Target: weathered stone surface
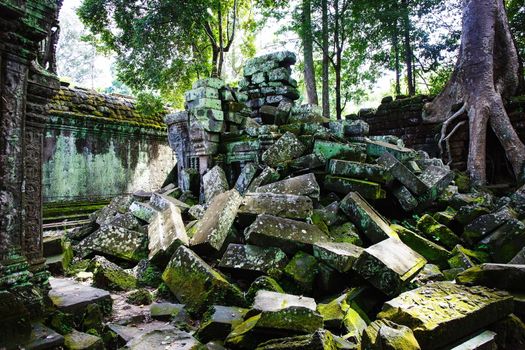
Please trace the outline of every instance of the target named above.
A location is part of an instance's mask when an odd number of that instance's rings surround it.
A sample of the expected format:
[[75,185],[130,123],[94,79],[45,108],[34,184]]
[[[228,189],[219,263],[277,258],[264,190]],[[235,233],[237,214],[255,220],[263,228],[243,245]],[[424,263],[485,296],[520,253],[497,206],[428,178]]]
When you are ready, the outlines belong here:
[[288,194],[268,193],[254,193],[252,192],[245,195],[239,208],[239,214],[252,214],[256,215],[263,214],[268,214],[281,217],[303,219],[313,214],[313,207],[312,200],[308,197]]
[[452,345],[454,346],[449,349],[454,350],[494,350],[498,349],[496,341],[497,333],[487,330],[480,333],[474,335],[465,340],[462,341],[458,344]]
[[7,348],[13,348],[27,340],[30,336],[32,329],[31,330],[30,316],[29,312],[21,300],[7,290],[0,290],[0,315],[2,315],[0,319],[0,347]]
[[387,221],[367,202],[357,192],[349,192],[340,203],[340,207],[343,212],[348,215],[354,224],[374,243],[379,242],[390,237],[397,237],[395,231],[391,229]]
[[421,195],[420,201],[425,202],[432,201],[438,198],[438,197],[453,180],[454,178],[454,173],[446,168],[442,166],[437,166],[431,165],[426,168],[419,177],[429,188],[425,193]]
[[287,131],[282,137],[278,139],[275,143],[262,154],[262,161],[271,167],[275,167],[280,166],[287,162],[297,158],[302,155],[306,148],[297,138],[295,135]]
[[307,297],[261,290],[256,295],[250,314],[253,314],[257,312],[275,312],[284,310],[291,307],[299,307],[311,310],[312,311],[316,311],[317,305],[314,299]]
[[432,216],[426,214],[421,217],[417,223],[417,227],[424,235],[424,236],[445,247],[451,249],[453,249],[460,241],[459,237],[451,230],[447,227],[438,223]]
[[147,235],[143,233],[126,229],[121,227],[108,225],[101,228],[81,241],[77,247],[87,254],[92,251],[106,255],[108,255],[123,259],[137,262],[147,257]]
[[506,263],[512,259],[525,245],[525,222],[515,219],[511,219],[498,228],[489,235],[480,241],[480,243],[486,245],[491,256],[494,262],[502,263]]
[[373,164],[335,159],[331,159],[328,165],[328,174],[334,175],[371,181],[386,184],[392,182],[393,176],[386,171],[385,168],[379,165]]
[[216,89],[220,89],[224,87],[224,81],[218,78],[206,78],[198,80],[192,84],[192,89],[198,89],[202,87]]
[[394,189],[393,188],[392,193],[396,198],[403,209],[407,212],[411,212],[415,209],[416,209],[419,203],[418,202],[415,196],[413,196],[411,192],[404,186],[400,186]]
[[189,241],[182,218],[180,210],[175,201],[170,197],[157,194],[153,194],[151,201],[151,206],[160,211],[151,221],[148,227],[148,239],[149,259],[154,261],[165,260],[169,258],[178,246],[183,245],[187,245]]
[[[28,342],[21,347],[28,350],[57,349],[61,348],[64,344],[64,337],[53,330],[45,326],[41,323],[34,323],[32,326],[31,335]],[[2,342],[0,342],[0,346],[3,346]]]
[[300,195],[307,196],[313,199],[319,199],[320,189],[315,177],[313,173],[302,175],[295,177],[271,183],[263,186],[257,187],[255,191],[261,193],[274,193],[287,194]]
[[509,262],[509,264],[520,264],[524,265],[525,263],[525,245]]
[[242,195],[245,193],[253,180],[254,179],[257,172],[257,167],[252,163],[247,163],[243,168],[240,173],[234,186],[235,189]]
[[294,253],[300,250],[311,251],[314,243],[330,241],[330,238],[317,227],[303,222],[263,214],[258,216],[256,220],[245,230],[245,237],[248,242],[255,245],[266,246],[277,246],[287,253]]
[[525,265],[502,264],[487,263],[475,266],[474,266],[459,274],[456,278],[457,283],[471,286],[472,285],[480,285],[515,292],[525,292]]
[[417,155],[417,152],[415,150],[387,143],[383,141],[373,140],[368,139],[366,142],[366,152],[369,156],[374,157],[381,157],[383,154],[388,153],[392,154],[395,158],[402,162],[414,159]]
[[81,315],[87,306],[94,303],[101,305],[102,309],[105,310],[111,309],[112,301],[109,292],[104,290],[83,285],[80,284],[67,279],[50,278],[51,289],[49,293],[49,297],[55,307],[61,311]]
[[216,252],[220,251],[224,243],[232,225],[242,200],[242,198],[236,190],[232,189],[215,197],[210,204],[203,217],[198,223],[194,234],[191,241],[191,246],[200,251],[208,251]]
[[299,336],[282,338],[273,340],[270,340],[260,344],[257,348],[257,350],[299,350],[333,350],[340,349],[339,345],[331,332],[326,330],[318,330],[314,333],[309,335],[303,335]]
[[201,313],[210,304],[244,306],[245,302],[243,294],[237,287],[230,283],[220,274],[203,261],[200,257],[184,246],[180,246],[175,252],[171,259],[162,276],[163,280],[168,286],[177,299],[186,304],[189,309],[196,313]]
[[93,335],[73,330],[72,332],[64,336],[64,344],[67,349],[76,350],[104,350],[104,344],[101,338]]
[[279,173],[275,170],[274,169],[269,167],[265,167],[262,171],[260,175],[255,178],[250,185],[247,190],[247,192],[255,192],[257,188],[278,180],[279,178]]
[[417,252],[430,262],[436,264],[442,268],[448,268],[448,260],[451,254],[451,252],[414,232],[400,225],[391,225],[391,227],[398,235],[403,242],[412,249]]
[[[339,331],[343,328],[346,330],[345,338],[357,344],[361,341],[361,337],[363,332],[367,326],[368,318],[363,313],[363,311],[357,312],[351,305],[352,303],[349,296],[350,296],[352,292],[347,292],[336,298],[326,304],[318,304],[317,310],[323,317],[325,327],[331,329]],[[355,304],[352,306],[359,310],[359,309]]]
[[130,195],[126,195],[124,196],[118,196],[112,199],[109,205],[99,210],[96,214],[96,223],[101,226],[107,225],[108,224],[115,219],[115,216],[126,213],[129,207],[133,201],[133,197]]
[[192,101],[203,98],[219,99],[219,93],[218,89],[210,87],[203,87],[205,86],[195,89],[189,90],[185,92],[184,96],[186,101]]
[[429,189],[426,184],[421,180],[411,171],[393,155],[391,153],[385,152],[382,156],[377,159],[377,163],[381,165],[394,177],[402,184],[408,188],[411,192],[417,195],[422,194]]
[[361,247],[348,243],[324,242],[314,244],[313,249],[313,253],[316,258],[342,273],[350,271],[354,263],[363,251]]
[[369,282],[377,288],[387,295],[392,296],[398,294],[406,283],[412,279],[423,268],[426,263],[425,259],[396,238],[389,238],[373,245],[363,251],[357,260],[353,265],[353,269]]
[[136,201],[134,201],[129,208],[129,211],[137,218],[147,222],[148,223],[150,223],[157,214],[157,211],[147,203]]
[[137,281],[135,277],[122,269],[122,268],[103,257],[99,256],[95,256],[91,261],[87,270],[93,272],[93,281],[95,286],[101,288],[108,290],[130,290],[137,287]]
[[423,349],[437,349],[460,339],[508,315],[512,310],[512,297],[504,293],[488,289],[484,287],[468,287],[456,285],[448,282],[436,282],[404,293],[385,303],[382,310],[378,315],[378,319],[386,319],[408,327],[412,329],[417,340]]
[[136,350],[169,349],[186,350],[191,350],[202,345],[188,333],[175,328],[170,328],[168,329],[160,329],[151,331],[131,340],[126,344],[125,349]]
[[[312,255],[299,251],[293,257],[284,269],[284,277],[282,281],[284,288],[296,294],[302,294],[306,293],[311,294],[313,286],[313,284],[319,270],[319,265],[317,260]],[[291,282],[291,285],[288,283]]]
[[175,320],[180,322],[189,321],[189,316],[184,308],[186,306],[182,304],[176,304],[165,302],[160,303],[154,303],[150,305],[150,314],[153,319],[168,321]]
[[366,153],[365,155],[366,147],[364,144],[356,143],[348,144],[336,142],[320,140],[315,140],[313,152],[327,160],[336,159],[341,159],[353,161],[364,162],[366,158]]
[[330,236],[335,242],[348,243],[353,244],[359,246],[363,246],[363,242],[361,238],[357,232],[357,229],[354,224],[350,222],[347,222],[338,226],[334,226],[330,228]]
[[351,179],[342,177],[327,175],[324,180],[324,187],[328,190],[333,191],[339,193],[346,194],[350,192],[356,192],[365,198],[371,200],[375,200],[379,199],[386,198],[386,192],[382,189],[380,185],[376,183],[363,180]]
[[249,303],[252,304],[258,291],[262,290],[285,294],[285,293],[281,286],[280,286],[276,280],[268,276],[263,275],[255,279],[250,286],[246,294],[246,298]]
[[219,194],[228,191],[229,187],[227,179],[225,174],[223,170],[220,166],[215,166],[205,174],[204,174],[202,178],[203,188],[204,195],[206,202],[210,203],[213,198]]
[[376,320],[369,325],[364,332],[361,347],[362,349],[373,350],[419,350],[421,349],[411,329],[405,326],[397,324],[388,320]]
[[248,310],[242,308],[213,305],[207,313],[195,334],[195,337],[199,340],[204,343],[214,340],[223,340],[232,330],[236,326],[243,322],[244,316]]
[[282,270],[286,265],[288,261],[286,254],[281,249],[274,247],[261,247],[250,245],[234,244],[230,244],[219,263],[219,267],[233,272],[237,272],[245,274],[263,274],[275,276],[279,276]]
[[483,215],[477,218],[466,226],[462,235],[462,237],[470,242],[476,242],[495,230],[509,220],[517,218],[517,214],[514,209],[509,206],[504,206],[495,212]]

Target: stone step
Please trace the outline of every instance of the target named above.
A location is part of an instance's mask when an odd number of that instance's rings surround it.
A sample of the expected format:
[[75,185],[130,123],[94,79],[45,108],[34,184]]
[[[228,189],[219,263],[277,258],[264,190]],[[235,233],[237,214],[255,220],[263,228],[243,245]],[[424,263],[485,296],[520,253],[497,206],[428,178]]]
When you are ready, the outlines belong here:
[[76,314],[81,314],[88,305],[94,303],[100,304],[104,310],[110,310],[112,303],[110,293],[104,290],[83,285],[75,282],[69,279],[61,278],[50,278],[49,280],[51,287],[49,294],[49,297],[55,306],[61,311]]

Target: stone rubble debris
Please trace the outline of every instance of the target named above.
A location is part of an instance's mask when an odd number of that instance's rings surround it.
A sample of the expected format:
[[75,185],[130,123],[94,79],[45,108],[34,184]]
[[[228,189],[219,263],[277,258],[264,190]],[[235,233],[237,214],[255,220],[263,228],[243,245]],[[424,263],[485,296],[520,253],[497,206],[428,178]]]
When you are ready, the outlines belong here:
[[[107,328],[126,336],[115,336],[116,348],[245,349],[483,349],[497,344],[498,348],[525,348],[524,306],[523,289],[525,230],[525,188],[501,198],[480,190],[461,190],[453,183],[460,175],[426,153],[409,149],[397,137],[370,137],[367,120],[326,121],[317,105],[294,106],[299,94],[290,70],[296,59],[292,52],[279,52],[251,59],[244,67],[244,77],[236,90],[217,78],[200,79],[185,95],[186,110],[166,116],[169,141],[178,158],[176,183],[151,193],[118,197],[93,216],[90,225],[70,231],[63,239],[72,255],[63,272],[78,279],[81,275],[99,287],[128,296],[140,287],[152,292],[155,303],[142,309],[149,317],[169,323],[165,328],[148,328],[136,333],[129,324],[102,327],[98,336],[109,344]],[[94,333],[79,326],[88,302],[101,300],[106,312],[110,293],[83,285],[78,296],[66,292],[77,287],[68,280],[53,279],[50,297],[61,314],[53,319],[67,320],[71,312],[71,323],[78,332]],[[47,325],[56,330],[56,322]]]

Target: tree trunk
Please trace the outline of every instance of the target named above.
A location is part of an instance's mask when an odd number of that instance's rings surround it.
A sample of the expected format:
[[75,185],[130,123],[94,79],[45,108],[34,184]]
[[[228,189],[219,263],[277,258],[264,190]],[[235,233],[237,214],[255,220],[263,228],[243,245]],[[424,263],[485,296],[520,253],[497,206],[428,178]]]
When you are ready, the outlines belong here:
[[322,49],[323,53],[322,64],[322,100],[323,116],[326,118],[330,118],[329,86],[329,69],[328,38],[328,7],[327,0],[322,0]]
[[393,36],[393,44],[395,59],[395,74],[396,78],[395,83],[395,91],[396,95],[401,95],[400,76],[401,75],[400,70],[399,46],[399,41],[397,31]]
[[337,120],[341,120],[342,118],[342,113],[341,92],[341,63],[339,54],[338,53],[337,61],[335,67],[335,79],[336,105],[336,116]]
[[219,57],[219,48],[215,46],[213,46],[212,49],[212,66],[211,77],[219,77],[218,63]]
[[457,119],[461,113],[456,113],[450,117],[453,106],[462,105],[460,112],[464,110],[468,118],[469,128],[469,151],[467,167],[474,185],[486,185],[486,147],[487,127],[490,126],[504,148],[506,156],[519,182],[523,181],[523,173],[525,161],[525,147],[511,124],[504,107],[504,101],[515,94],[519,86],[520,68],[517,51],[508,26],[503,0],[465,0],[463,7],[463,17],[460,53],[455,69],[448,84],[432,103],[426,106],[423,118],[425,122],[443,122],[442,135],[446,135],[446,127],[453,119]]
[[318,99],[315,78],[313,55],[313,40],[312,35],[311,12],[311,4],[310,0],[303,0],[302,5],[303,14],[302,23],[303,38],[304,72],[305,81],[308,103],[318,105]]
[[403,31],[405,55],[405,62],[407,70],[407,76],[408,94],[411,96],[415,95],[415,87],[413,83],[414,80],[413,77],[412,50],[410,40],[410,22],[408,4],[408,0],[402,0],[403,14]]

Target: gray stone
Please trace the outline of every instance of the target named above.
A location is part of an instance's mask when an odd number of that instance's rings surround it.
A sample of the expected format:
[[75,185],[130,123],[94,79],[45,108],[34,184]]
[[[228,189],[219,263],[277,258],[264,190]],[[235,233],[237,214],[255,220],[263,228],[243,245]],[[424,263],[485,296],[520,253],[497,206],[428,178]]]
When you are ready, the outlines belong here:
[[342,177],[337,176],[327,175],[324,180],[324,185],[325,189],[338,193],[346,194],[350,192],[356,192],[365,198],[371,200],[376,200],[386,198],[386,193],[381,187],[378,183],[371,182],[363,180],[353,179]]
[[363,337],[361,345],[362,349],[373,350],[419,350],[421,349],[411,329],[405,326],[397,324],[388,320],[376,320],[367,327],[363,333]]
[[463,232],[462,237],[472,243],[476,242],[492,232],[499,227],[509,220],[517,218],[517,214],[514,209],[507,205],[492,213],[487,214],[480,216],[466,226],[465,227]]
[[381,165],[390,173],[402,184],[408,188],[413,194],[419,195],[425,193],[428,189],[427,185],[421,180],[413,173],[403,164],[390,153],[387,152],[377,159],[377,163]]
[[300,350],[328,350],[343,349],[339,344],[335,336],[328,330],[321,329],[312,334],[268,340],[257,347],[257,350]]
[[363,248],[357,246],[349,243],[322,242],[320,243],[316,243],[313,247],[313,253],[316,258],[324,262],[338,271],[342,273],[350,271],[354,263],[359,257],[363,250]]
[[463,341],[459,344],[454,345],[449,350],[494,350],[498,349],[496,341],[497,333],[490,331],[486,330],[474,335]]
[[202,87],[212,88],[213,89],[218,89],[216,90],[223,88],[225,84],[221,79],[217,78],[206,78],[198,80],[192,84],[192,89],[198,89]]
[[133,275],[127,272],[119,266],[100,256],[95,256],[90,263],[87,270],[93,272],[93,284],[97,287],[107,290],[131,290],[137,288],[137,280]]
[[91,304],[96,303],[102,306],[103,309],[111,309],[112,300],[108,291],[83,285],[67,279],[50,278],[49,282],[50,282],[51,289],[49,293],[49,297],[56,308],[60,311],[80,315],[82,315],[86,307]]
[[257,188],[263,186],[267,184],[275,181],[279,179],[279,173],[275,170],[274,169],[269,167],[265,167],[262,171],[260,175],[255,178],[249,186],[247,190],[247,192],[255,192]]
[[186,306],[182,304],[176,304],[165,302],[160,303],[154,303],[149,306],[151,318],[166,321],[186,322],[189,321],[189,316],[184,308]]
[[[31,334],[29,339],[26,343],[22,345],[22,348],[28,350],[60,349],[64,344],[64,337],[53,330],[45,326],[41,323],[33,323],[32,326]],[[0,346],[4,343],[0,341]]]
[[342,122],[344,135],[352,137],[357,136],[365,136],[369,134],[369,124],[362,120],[345,120],[343,121]]
[[236,190],[232,189],[215,197],[210,204],[203,217],[198,223],[191,241],[191,246],[195,249],[208,252],[219,252],[221,249],[236,217],[242,198]]
[[234,186],[235,189],[242,195],[245,193],[253,180],[254,179],[257,172],[257,167],[252,163],[247,163],[243,168],[240,173]]
[[354,224],[374,243],[379,242],[390,237],[397,237],[397,235],[390,227],[388,222],[364,199],[357,192],[351,192],[340,202],[340,207],[343,212],[348,215]]
[[138,337],[131,340],[126,344],[125,349],[136,350],[169,349],[186,350],[192,350],[202,345],[188,333],[176,328],[170,328],[168,329],[160,329],[151,331],[141,335]]
[[515,219],[511,219],[498,228],[489,235],[480,241],[480,244],[486,245],[493,261],[499,263],[508,263],[525,245],[525,222]]
[[265,214],[294,219],[304,219],[312,215],[313,211],[313,207],[312,200],[308,197],[288,194],[268,193],[247,193],[243,199],[239,211],[240,214],[255,214],[253,215]]
[[454,173],[448,169],[444,167],[432,166],[427,166],[419,177],[428,187],[429,189],[423,194],[421,196],[420,202],[431,201],[435,200],[447,187],[454,179]]
[[525,292],[525,265],[485,263],[483,264],[474,266],[462,272],[456,276],[456,282],[460,284],[469,285],[481,285],[493,288],[515,292]]
[[229,187],[227,179],[225,174],[222,168],[217,165],[207,172],[202,178],[202,182],[204,197],[207,203],[210,203],[213,198],[217,195],[224,192],[228,191]]
[[396,295],[402,290],[403,286],[411,280],[426,264],[426,260],[399,240],[395,238],[389,238],[375,244],[364,250],[357,260],[353,265],[353,269],[369,282],[384,293],[390,296]]
[[73,329],[71,333],[66,334],[64,337],[64,344],[67,349],[76,350],[102,350],[105,348],[103,342],[101,338],[93,335],[77,331]]
[[154,321],[144,324],[140,324],[139,327],[135,326],[128,326],[112,323],[107,324],[107,327],[117,335],[120,341],[122,341],[124,344],[149,332],[156,330],[173,329],[174,327],[164,322]]
[[366,145],[359,143],[345,143],[321,140],[316,140],[314,144],[313,153],[314,153],[328,160],[335,159],[340,159],[352,161],[364,162],[366,159]]
[[234,244],[230,244],[221,259],[218,266],[223,269],[234,272],[238,272],[244,274],[262,274],[278,276],[283,268],[285,267],[288,261],[286,254],[281,249],[274,247],[261,247],[250,245]]
[[525,265],[525,245],[509,262],[509,264],[520,264]]
[[383,141],[379,141],[368,139],[366,142],[366,152],[369,156],[378,158],[379,157],[386,153],[390,153],[401,162],[412,160],[417,157],[417,153],[415,150],[387,143]]
[[392,175],[385,171],[385,168],[379,165],[334,159],[329,161],[328,170],[328,174],[365,180],[386,184],[392,183],[393,179]]
[[219,93],[218,89],[213,88],[209,87],[202,87],[195,89],[186,91],[184,95],[186,101],[192,101],[203,98],[219,99]]
[[133,201],[133,197],[130,195],[120,196],[114,197],[108,205],[96,212],[96,223],[101,226],[106,225],[113,221],[116,215],[126,213]]
[[293,257],[284,269],[284,277],[280,280],[286,291],[296,294],[306,294],[310,295],[312,292],[313,284],[319,271],[319,263],[315,257],[302,251],[298,251]]
[[193,313],[200,314],[204,311],[206,307],[213,304],[224,305],[245,306],[245,302],[243,294],[236,286],[230,283],[219,273],[211,267],[193,252],[184,246],[180,246],[175,252],[172,257],[162,276],[163,280],[177,298],[177,299],[186,304],[188,309]]
[[296,171],[307,170],[317,169],[326,165],[326,160],[320,156],[315,154],[309,154],[298,158],[294,160],[290,163],[290,168],[296,170]]
[[295,177],[279,181],[263,186],[257,187],[256,192],[263,193],[276,193],[285,194],[300,195],[307,196],[315,200],[319,199],[320,193],[320,189],[315,177],[313,173],[302,175]]
[[404,293],[385,303],[382,310],[378,315],[378,319],[386,319],[408,327],[412,329],[417,340],[422,348],[431,350],[440,348],[467,336],[501,319],[512,312],[512,297],[505,293],[489,289],[485,287],[469,287],[457,285],[449,282],[436,282]]
[[285,163],[301,156],[306,149],[304,145],[299,141],[295,135],[287,131],[282,137],[278,139],[275,143],[262,154],[262,161],[271,167],[281,166]]
[[137,218],[147,222],[149,224],[158,213],[156,210],[147,203],[140,202],[136,201],[134,201],[129,208],[129,211]]
[[242,323],[245,315],[248,310],[243,308],[213,305],[201,323],[198,330],[196,331],[195,336],[197,339],[204,343],[214,340],[222,340],[226,338],[233,328]]
[[403,209],[404,211],[409,212],[410,212],[417,208],[418,204],[419,204],[415,196],[413,196],[411,192],[404,186],[400,186],[393,189],[392,193],[396,198]]
[[320,242],[330,241],[330,238],[316,226],[302,222],[263,214],[258,216],[256,220],[245,230],[245,237],[248,242],[255,245],[264,246],[277,246],[287,253],[294,253],[300,250],[312,251],[312,244]]

